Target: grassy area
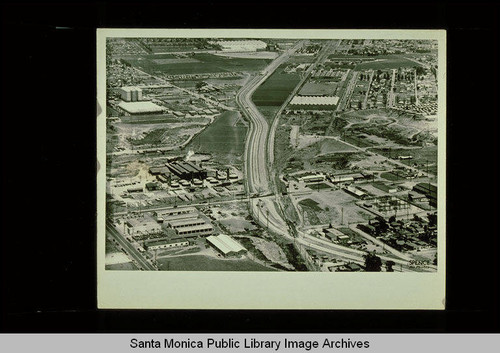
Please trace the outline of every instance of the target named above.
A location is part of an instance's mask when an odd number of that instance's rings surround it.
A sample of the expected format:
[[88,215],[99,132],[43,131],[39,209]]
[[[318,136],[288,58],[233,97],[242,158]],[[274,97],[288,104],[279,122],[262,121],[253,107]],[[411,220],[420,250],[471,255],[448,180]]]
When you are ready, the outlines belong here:
[[312,189],[316,190],[318,189],[322,190],[320,189],[327,189],[332,188],[332,186],[325,183],[320,183],[318,184],[317,184],[313,186],[312,185]]
[[107,105],[106,110],[106,116],[109,117],[117,117],[123,114],[120,113],[120,112],[111,107],[112,106]]
[[307,267],[304,262],[304,261],[297,250],[292,242],[280,247],[283,249],[289,263],[293,265],[297,272],[298,271],[308,271]]
[[383,178],[392,181],[397,181],[405,179],[391,172],[386,172],[388,173],[382,173],[381,176]]
[[133,262],[128,262],[126,263],[122,263],[106,265],[105,268],[107,270],[139,270]]
[[172,271],[274,271],[274,270],[247,259],[237,259],[233,260],[225,259],[218,259],[213,257],[202,255],[190,255],[186,256],[179,256],[159,259],[160,269]]
[[410,149],[404,149],[390,148],[392,149],[374,148],[371,150],[386,157],[396,159],[400,156],[412,156],[412,159],[405,160],[401,160],[402,163],[412,166],[412,165],[416,164],[420,166],[423,165],[427,165],[427,163],[437,163],[437,146],[431,146],[427,147],[418,148]]
[[280,67],[260,86],[256,90],[252,97],[253,102],[258,106],[281,106],[296,86],[300,81],[300,76],[296,74],[287,74],[283,72],[283,68]]
[[273,119],[280,107],[278,106],[258,106],[258,109],[262,115],[266,118],[268,122],[272,122]]
[[247,128],[241,124],[236,122],[241,118],[238,112],[229,111],[222,114],[215,122],[194,138],[189,147],[197,151],[205,153],[214,153],[224,155],[243,155],[246,133]]
[[374,61],[365,62],[357,65],[354,69],[356,71],[367,70],[371,69],[375,70],[382,69],[396,69],[400,67],[407,67],[422,66],[414,62],[403,57],[387,57],[385,58],[374,58]]
[[324,139],[320,144],[320,153],[323,154],[329,153],[346,152],[357,152],[357,150],[353,147],[341,141],[330,139]]
[[311,199],[306,199],[299,201],[299,203],[302,207],[303,206],[310,208],[315,211],[323,211],[323,209],[317,205],[319,204],[319,203]]
[[133,140],[135,139],[129,139],[129,141],[132,145],[139,146],[137,145],[152,144],[159,144],[162,142],[162,138],[164,134],[168,129],[156,129],[146,133],[144,137],[141,139]]
[[182,61],[162,61],[165,60],[170,60],[170,58],[163,58],[147,56],[139,56],[132,58],[124,59],[131,65],[149,73],[158,72],[170,75],[183,74],[196,74],[222,72],[240,72],[260,71],[269,64],[270,60],[260,59],[231,58],[218,56],[210,54],[200,53],[189,57]]

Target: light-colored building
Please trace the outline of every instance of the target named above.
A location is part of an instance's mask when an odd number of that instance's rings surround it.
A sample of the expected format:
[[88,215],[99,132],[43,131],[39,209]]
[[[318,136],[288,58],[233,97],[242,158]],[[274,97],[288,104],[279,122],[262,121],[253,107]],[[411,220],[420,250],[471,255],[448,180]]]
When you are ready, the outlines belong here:
[[290,105],[337,105],[338,101],[339,101],[339,97],[335,96],[294,96],[292,100],[290,101]]
[[162,210],[155,211],[154,214],[157,217],[163,218],[164,221],[168,217],[180,215],[190,215],[188,216],[193,217],[197,216],[197,209],[194,207],[189,206],[191,207],[175,207],[169,208]]
[[161,232],[161,225],[154,221],[150,219],[145,218],[143,219],[134,219],[128,220],[125,224],[126,228],[126,233],[130,235],[145,234],[149,234]]
[[120,108],[131,115],[136,114],[141,114],[158,113],[163,112],[164,108],[158,105],[157,105],[150,101],[133,101],[129,102],[127,101],[123,101],[118,104],[119,109]]
[[343,190],[350,194],[362,199],[368,196],[365,192],[359,189],[352,186],[348,186],[348,187],[343,188]]
[[143,97],[142,96],[142,89],[137,87],[129,86],[125,87],[121,87],[120,89],[121,99],[126,102],[132,102],[141,101]]
[[332,241],[346,242],[349,240],[349,236],[343,233],[339,230],[335,228],[327,228],[329,229],[325,229],[325,236],[331,240]]
[[161,239],[154,239],[148,240],[145,242],[145,246],[150,250],[162,249],[176,247],[184,246],[188,246],[189,245],[189,241],[185,239],[181,238],[169,239],[163,238],[159,238]]
[[188,218],[190,219],[173,220],[168,223],[171,228],[176,229],[201,225],[205,224],[206,223],[204,219],[200,218]]
[[309,175],[298,177],[297,179],[300,181],[307,182],[305,183],[312,182],[317,182],[324,181],[325,179],[325,175],[321,174],[316,174],[314,175]]
[[267,48],[267,44],[260,40],[230,40],[226,41],[221,41],[215,42],[222,47],[222,51],[229,52],[245,52],[252,51],[263,50]]
[[197,213],[185,213],[187,214],[182,214],[167,216],[157,217],[157,221],[168,225],[170,222],[178,220],[195,219],[199,218]]
[[207,242],[211,245],[218,251],[225,256],[232,256],[245,254],[247,251],[242,245],[227,235],[221,234],[217,236],[211,236],[207,237]]
[[212,225],[210,224],[203,224],[201,225],[191,226],[187,227],[177,228],[176,231],[179,236],[188,236],[193,235],[204,236],[212,234],[214,230]]

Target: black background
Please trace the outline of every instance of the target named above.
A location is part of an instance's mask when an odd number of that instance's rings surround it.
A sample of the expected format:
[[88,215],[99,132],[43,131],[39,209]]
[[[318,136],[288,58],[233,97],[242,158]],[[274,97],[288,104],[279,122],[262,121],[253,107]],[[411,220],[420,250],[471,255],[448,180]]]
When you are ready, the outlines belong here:
[[[2,4],[2,105],[2,198],[1,269],[2,332],[256,332],[499,332],[498,247],[499,228],[498,187],[498,81],[498,33],[499,7],[491,4],[378,3],[374,4],[269,3],[261,5],[207,2],[199,4],[177,2],[161,5],[131,4]],[[95,29],[100,27],[189,28],[361,28],[447,29],[448,55],[447,256],[447,310],[443,311],[141,311],[96,310],[95,177],[96,173],[95,122]]]

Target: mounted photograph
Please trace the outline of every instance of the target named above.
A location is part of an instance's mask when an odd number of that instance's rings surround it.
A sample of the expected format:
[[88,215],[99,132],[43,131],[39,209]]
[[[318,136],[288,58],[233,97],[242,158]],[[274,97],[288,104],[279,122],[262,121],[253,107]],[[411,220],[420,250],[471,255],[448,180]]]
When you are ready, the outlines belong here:
[[99,308],[117,308],[410,309],[445,309],[446,125],[446,32],[442,30],[323,30],[163,29],[99,29],[97,33],[97,102],[98,224],[97,235]]

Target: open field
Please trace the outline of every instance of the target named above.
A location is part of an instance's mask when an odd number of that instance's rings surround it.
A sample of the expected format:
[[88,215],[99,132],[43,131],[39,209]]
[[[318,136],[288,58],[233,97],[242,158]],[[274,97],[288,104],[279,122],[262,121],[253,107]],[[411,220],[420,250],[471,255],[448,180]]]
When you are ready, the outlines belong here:
[[306,199],[299,201],[299,205],[307,207],[313,210],[314,211],[320,211],[324,210],[320,207],[318,207],[318,202],[308,198],[309,199]]
[[357,152],[357,150],[353,147],[340,141],[333,139],[324,139],[319,145],[319,150],[320,154],[338,153],[341,152]]
[[264,266],[245,258],[240,260],[224,259],[219,259],[214,257],[203,255],[188,255],[184,256],[178,256],[158,259],[160,269],[172,271],[274,271],[276,270]]
[[271,122],[276,114],[280,107],[278,106],[258,106],[258,109],[261,114],[266,118],[268,122]]
[[239,112],[229,111],[224,113],[212,124],[193,139],[193,140],[188,146],[196,151],[206,153],[213,153],[221,155],[242,155],[244,150],[246,131],[246,127],[238,120],[241,119]]
[[394,148],[388,149],[380,148],[376,148],[370,149],[377,153],[391,158],[396,158],[399,156],[412,156],[414,159],[404,160],[400,161],[406,164],[416,164],[426,163],[426,161],[430,163],[437,163],[437,146],[428,146],[430,147],[414,148],[409,149],[399,148]]
[[296,86],[300,81],[300,76],[295,74],[287,74],[283,72],[283,68],[280,67],[260,86],[256,90],[252,97],[253,102],[258,106],[281,106]]
[[127,262],[127,263],[107,264],[105,265],[105,269],[108,270],[123,270],[127,271],[134,270],[139,270],[133,262]]
[[[351,134],[350,138],[355,138],[361,135],[366,135],[377,136],[384,140],[370,138],[370,139],[365,138],[367,148],[375,145],[386,144],[389,140],[403,146],[421,146],[426,143],[432,143],[437,144],[437,137],[431,132],[426,129],[429,127],[429,122],[421,118],[417,115],[388,109],[371,109],[346,113],[335,120],[335,128],[350,132]],[[361,147],[366,147],[362,144],[349,141],[346,135],[346,140]]]
[[237,71],[246,72],[260,71],[267,66],[270,60],[264,59],[231,58],[208,54],[196,54],[185,59],[154,58],[156,59],[139,57],[124,59],[131,65],[149,73],[160,72],[168,75],[212,73],[219,72],[233,72]]
[[389,57],[387,58],[378,58],[373,61],[365,62],[357,65],[354,69],[356,71],[367,70],[371,69],[375,70],[382,69],[396,69],[400,67],[407,67],[422,66],[416,63],[415,62],[402,57]]
[[369,219],[374,218],[372,214],[362,209],[355,204],[358,200],[357,198],[348,194],[342,190],[329,191],[323,190],[324,191],[311,193],[306,199],[299,202],[300,207],[303,207],[306,214],[305,221],[306,226],[310,225],[327,224],[331,223],[334,225],[338,225],[359,222],[364,222]]
[[215,55],[225,57],[235,58],[254,59],[265,59],[272,60],[279,56],[278,52],[258,51],[260,52],[221,52],[215,53]]

